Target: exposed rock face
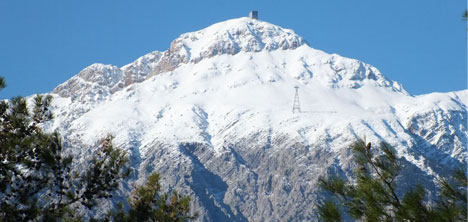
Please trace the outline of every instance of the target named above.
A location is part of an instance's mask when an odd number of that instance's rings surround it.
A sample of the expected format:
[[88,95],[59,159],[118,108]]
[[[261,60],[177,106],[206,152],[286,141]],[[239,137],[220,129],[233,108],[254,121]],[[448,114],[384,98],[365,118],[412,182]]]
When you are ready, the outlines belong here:
[[[65,83],[58,86],[53,92],[63,97],[70,97],[74,100],[95,102],[100,101],[104,97],[112,93],[110,89],[118,84],[120,80],[123,76],[122,70],[118,67],[110,65],[98,64],[96,63],[86,68]],[[88,96],[86,97],[80,97],[82,96]],[[97,98],[93,97],[97,95]]]
[[65,93],[63,88],[73,89],[73,92],[89,89],[94,81],[100,86],[99,90],[107,91],[104,86],[110,87],[110,92],[113,93],[131,84],[141,82],[151,76],[166,72],[172,71],[180,65],[188,62],[199,63],[202,59],[225,54],[233,55],[241,52],[258,52],[262,50],[270,51],[280,49],[284,50],[289,49],[295,49],[301,45],[308,44],[301,37],[295,34],[292,30],[284,29],[265,22],[244,18],[230,20],[225,22],[215,24],[203,30],[195,32],[183,34],[172,42],[169,49],[163,52],[156,51],[148,54],[125,66],[121,70],[117,67],[113,66],[98,64],[94,64],[86,68],[73,78],[56,88],[53,92],[65,97],[70,97],[70,91]]
[[[160,64],[163,57],[164,57],[164,53],[156,51],[141,57],[132,63],[126,66],[122,67],[124,73],[123,80],[119,83],[118,87],[113,87],[113,93],[125,87],[134,83],[138,83],[143,81],[152,73],[156,70],[161,69],[159,64]],[[165,71],[170,71],[167,67]]]
[[[422,183],[432,192],[436,191],[435,177],[447,175],[453,167],[467,163],[467,91],[410,96],[399,83],[386,79],[377,68],[356,60],[329,54],[310,48],[303,39],[292,31],[261,21],[242,18],[219,23],[200,31],[184,34],[172,42],[170,48],[164,52],[152,52],[121,68],[109,65],[93,64],[53,91],[55,120],[46,125],[47,130],[59,129],[69,149],[82,161],[92,152],[94,142],[109,133],[115,135],[115,144],[128,152],[134,172],[116,195],[122,197],[129,194],[135,183],[142,183],[153,170],[161,173],[164,189],[178,189],[193,196],[193,208],[200,213],[199,221],[317,221],[315,205],[325,195],[316,187],[318,177],[327,174],[350,176],[352,169],[349,145],[358,138],[366,137],[371,142],[385,141],[394,146],[406,166],[397,182],[400,194],[416,183]],[[300,86],[302,113],[292,114],[291,109],[294,96],[294,86]]]

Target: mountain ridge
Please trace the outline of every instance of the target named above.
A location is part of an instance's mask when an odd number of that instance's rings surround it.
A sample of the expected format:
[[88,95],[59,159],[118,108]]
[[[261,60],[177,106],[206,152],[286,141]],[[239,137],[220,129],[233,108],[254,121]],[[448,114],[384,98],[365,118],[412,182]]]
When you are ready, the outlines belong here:
[[[403,176],[396,181],[403,184],[400,193],[411,185],[423,182],[433,194],[436,189],[435,179],[450,172],[448,167],[467,163],[467,90],[455,92],[412,96],[398,83],[387,79],[377,68],[354,59],[350,59],[311,48],[306,42],[291,31],[265,22],[244,18],[218,23],[200,31],[183,34],[173,42],[167,51],[149,53],[122,67],[99,64],[89,66],[53,91],[53,108],[56,118],[44,127],[50,131],[58,129],[64,137],[71,153],[84,159],[93,147],[94,142],[111,132],[115,137],[114,143],[128,152],[134,172],[121,188],[120,195],[130,193],[135,182],[140,182],[154,170],[162,174],[165,188],[177,188],[194,197],[193,207],[201,213],[200,221],[315,221],[317,216],[312,206],[323,197],[316,185],[318,176],[330,173],[345,176],[352,175],[351,153],[347,147],[356,139],[364,137],[373,142],[385,141],[395,147],[406,166]],[[240,43],[233,42],[224,30],[248,30],[249,26],[278,31],[262,39],[255,38],[255,31],[249,30]],[[299,86],[299,96],[303,113],[291,113],[295,86]],[[190,45],[193,36],[206,43]],[[217,32],[221,35],[200,36]]]
[[[92,90],[94,91],[102,90],[107,91],[111,94],[125,87],[137,82],[141,82],[154,75],[172,71],[182,64],[191,63],[198,63],[203,59],[226,54],[234,55],[240,52],[259,52],[263,50],[269,51],[278,50],[293,50],[304,45],[309,46],[307,42],[301,37],[297,35],[291,30],[282,28],[259,20],[242,17],[243,18],[233,19],[223,22],[217,23],[199,31],[191,32],[183,34],[171,42],[169,49],[163,52],[155,51],[147,54],[130,63],[119,68],[112,65],[106,65],[98,63],[91,65],[83,70],[76,76],[55,88],[53,92],[64,97],[70,96],[73,92],[96,87],[91,84],[77,84],[79,77],[87,82],[97,82],[99,86],[108,86]],[[358,63],[356,69],[363,69],[363,72],[370,72],[366,69],[376,69],[366,64],[356,60],[350,62],[346,63],[337,62],[334,68],[338,72],[346,68],[342,66],[351,65],[348,63]],[[335,65],[335,61],[344,59],[348,59],[333,53],[325,62]],[[101,75],[111,81],[111,85],[105,83],[102,78],[100,80],[88,78],[94,75],[97,76]],[[404,91],[401,85],[395,82],[397,89]],[[378,73],[378,77],[385,79],[378,70],[372,71]],[[72,92],[66,92],[65,88],[69,88]],[[358,76],[355,78],[362,78],[362,73]],[[375,80],[376,76],[369,76]],[[318,49],[316,53],[322,53]],[[199,40],[208,38],[208,40]]]

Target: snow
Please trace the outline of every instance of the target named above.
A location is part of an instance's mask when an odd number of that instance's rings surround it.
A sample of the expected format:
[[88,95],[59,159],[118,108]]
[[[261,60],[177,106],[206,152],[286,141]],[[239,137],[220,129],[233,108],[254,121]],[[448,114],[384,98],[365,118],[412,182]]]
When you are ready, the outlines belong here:
[[[442,107],[446,110],[458,109],[460,105],[450,99],[450,94],[434,94],[414,97],[407,94],[398,84],[388,80],[376,69],[358,61],[324,53],[306,46],[302,46],[294,50],[286,50],[251,52],[241,52],[235,55],[221,55],[205,59],[197,63],[188,63],[172,71],[154,76],[141,83],[135,83],[125,90],[118,92],[72,122],[69,130],[83,132],[82,138],[88,144],[109,133],[113,134],[118,138],[130,138],[129,132],[142,132],[142,141],[150,141],[154,138],[166,141],[194,141],[213,145],[211,140],[222,140],[223,134],[232,134],[241,137],[262,129],[272,128],[301,139],[304,143],[311,144],[315,142],[314,133],[346,130],[343,126],[358,126],[357,137],[378,138],[391,138],[397,144],[407,134],[400,124],[414,115],[435,106]],[[294,86],[300,86],[299,92],[302,114],[292,115],[292,103],[294,96]],[[239,120],[236,127],[227,132],[223,132],[231,123]],[[466,97],[466,92],[460,92],[454,96]],[[63,109],[68,108],[68,103],[64,103]],[[367,78],[371,72],[373,78]]]
[[184,53],[181,55],[186,56],[187,60],[197,61],[199,58],[211,53],[218,54],[222,54],[226,52],[229,54],[235,54],[241,51],[247,52],[256,51],[261,51],[262,49],[273,50],[280,48],[295,48],[306,43],[301,37],[296,35],[292,30],[282,28],[263,21],[245,18],[232,19],[212,25],[200,31],[183,34],[173,42],[183,45]]
[[[284,136],[298,142],[311,149],[323,147],[341,161],[349,143],[359,138],[365,138],[370,141],[386,141],[397,148],[398,154],[429,175],[437,176],[440,163],[467,162],[466,141],[467,136],[466,117],[468,90],[446,93],[437,93],[415,96],[409,95],[399,83],[387,79],[377,68],[359,61],[311,48],[303,39],[292,31],[261,21],[244,18],[238,18],[215,24],[203,30],[184,34],[174,40],[169,50],[164,52],[152,52],[121,68],[109,65],[95,64],[87,68],[54,90],[54,106],[55,120],[46,126],[49,130],[59,129],[72,139],[89,145],[110,133],[115,136],[118,145],[128,150],[136,150],[141,160],[150,160],[156,143],[171,144],[170,157],[183,164],[189,159],[176,146],[182,143],[200,143],[211,149],[215,156],[224,156],[231,144],[258,135],[258,140],[267,143],[273,138]],[[292,114],[295,86],[299,86],[299,96],[302,113]]]

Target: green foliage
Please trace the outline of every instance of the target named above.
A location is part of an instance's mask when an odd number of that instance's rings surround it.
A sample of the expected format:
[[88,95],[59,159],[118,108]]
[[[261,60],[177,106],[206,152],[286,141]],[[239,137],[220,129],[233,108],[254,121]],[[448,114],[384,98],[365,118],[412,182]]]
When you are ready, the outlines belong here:
[[167,193],[160,194],[161,191],[160,178],[159,174],[153,172],[149,177],[145,185],[136,188],[132,196],[129,200],[130,204],[130,209],[127,211],[124,210],[121,203],[117,211],[113,211],[108,215],[108,219],[125,222],[136,221],[140,222],[149,221],[181,222],[197,218],[196,212],[193,216],[190,212],[190,196],[181,196],[176,190],[170,195]]
[[[46,133],[42,131],[42,124],[53,119],[53,115],[49,108],[53,97],[37,95],[33,98],[34,104],[30,112],[26,99],[19,97],[13,98],[10,102],[0,101],[0,222],[13,221],[83,221],[82,215],[77,214],[77,208],[91,209],[97,206],[99,200],[111,198],[113,192],[124,178],[128,176],[130,172],[127,166],[128,159],[123,151],[113,146],[111,136],[101,139],[97,145],[97,149],[89,162],[82,165],[83,169],[78,170],[73,166],[73,156],[65,154],[58,132]],[[130,211],[124,211],[123,204],[107,218],[116,221],[187,221],[196,217],[196,215],[190,215],[190,196],[180,196],[175,190],[170,196],[166,193],[159,195],[161,188],[159,174],[152,174],[148,179],[147,184],[136,189],[130,201]],[[5,86],[4,79],[0,77],[0,89]]]
[[318,206],[319,211],[319,215],[322,220],[330,222],[337,222],[342,221],[341,213],[340,212],[337,206],[334,202],[327,200],[322,203],[322,204]]
[[0,77],[0,89],[2,89],[6,87],[6,83],[3,77]]
[[441,186],[441,201],[437,205],[437,209],[440,214],[443,215],[444,221],[467,221],[467,205],[468,207],[467,201],[468,197],[467,196],[468,182],[467,175],[465,169],[459,168],[454,171],[451,181],[446,178],[441,179],[439,182]]
[[73,199],[80,198],[81,203],[89,209],[96,205],[96,200],[103,198],[111,198],[112,196],[109,191],[111,191],[117,188],[121,179],[129,175],[130,170],[124,167],[128,160],[125,154],[119,149],[114,148],[112,144],[112,137],[110,135],[100,141],[100,145],[97,151],[94,155],[90,163],[90,165],[83,177],[81,177],[79,181],[74,181],[79,183],[81,182],[80,186],[86,188],[79,194],[82,195],[78,197],[71,191],[68,196]]
[[398,221],[422,221],[420,222],[429,221],[438,221],[439,219],[435,220],[438,216],[436,211],[428,206],[424,203],[425,193],[425,189],[420,185],[418,185],[414,188],[409,190],[405,195],[402,200],[401,206],[396,212],[396,216],[395,216]]
[[[12,220],[23,219],[27,220],[35,218],[39,214],[40,210],[38,203],[39,199],[37,194],[46,188],[54,178],[50,175],[56,170],[53,165],[61,165],[63,161],[57,161],[53,158],[61,153],[61,148],[57,134],[47,134],[43,133],[38,125],[50,119],[50,115],[48,115],[46,110],[36,107],[33,114],[30,114],[25,99],[17,97],[12,99],[10,104],[3,100],[0,104],[0,177],[2,181],[0,188],[0,216],[6,220]],[[49,97],[36,96],[35,102],[44,104],[51,100]]]
[[402,165],[393,148],[385,143],[381,143],[379,149],[381,155],[375,155],[370,143],[359,140],[352,145],[353,159],[356,164],[354,171],[355,182],[351,182],[339,177],[319,178],[319,186],[333,194],[334,198],[322,202],[318,207],[320,217],[322,221],[341,221],[343,212],[352,218],[365,221],[466,221],[467,191],[467,180],[466,171],[459,169],[453,174],[454,181],[450,182],[446,179],[440,180],[441,188],[440,197],[437,203],[431,205],[425,201],[426,195],[425,188],[419,185],[410,190],[401,197],[397,195],[395,180],[401,171]]
[[[96,205],[96,201],[102,198],[109,198],[111,193],[128,173],[125,165],[127,161],[125,154],[121,150],[113,148],[110,136],[101,141],[94,157],[88,164],[89,168],[83,171],[77,172],[72,170],[73,157],[65,154],[58,132],[46,133],[42,131],[42,125],[54,117],[49,109],[52,100],[52,96],[44,96],[38,95],[33,98],[34,104],[31,112],[25,99],[20,97],[13,98],[10,102],[4,101],[0,102],[0,221],[28,221],[32,220],[49,221],[78,218],[74,209],[83,205],[90,208]],[[0,77],[0,88],[5,86],[4,80]]]

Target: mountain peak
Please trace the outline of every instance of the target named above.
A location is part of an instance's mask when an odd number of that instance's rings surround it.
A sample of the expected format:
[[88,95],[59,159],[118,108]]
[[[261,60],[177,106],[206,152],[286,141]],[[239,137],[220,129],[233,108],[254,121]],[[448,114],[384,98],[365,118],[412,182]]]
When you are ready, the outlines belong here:
[[[226,70],[226,72],[236,72],[240,70],[246,74],[245,78],[255,78],[257,72],[262,72],[261,82],[274,82],[291,77],[305,85],[314,82],[329,88],[339,88],[343,87],[356,89],[368,84],[389,89],[396,92],[407,94],[401,85],[385,78],[376,68],[356,60],[347,58],[334,54],[329,54],[309,47],[306,41],[292,30],[250,17],[242,17],[217,23],[198,31],[190,32],[181,35],[172,42],[168,50],[161,52],[156,51],[143,56],[131,63],[120,68],[111,65],[95,64],[85,69],[71,79],[57,87],[53,92],[64,97],[70,97],[74,100],[85,101],[89,99],[93,101],[100,101],[110,95],[132,84],[142,82],[153,76],[164,73],[177,71],[187,65],[191,67],[197,65],[205,72],[213,69],[200,63],[221,64],[239,68]],[[236,57],[236,62],[223,60],[227,57]],[[232,80],[236,83],[245,81]],[[244,57],[248,59],[244,61]]]
[[292,30],[279,27],[270,23],[259,20],[246,17],[236,18],[214,24],[204,29],[197,31],[183,34],[171,43],[170,53],[177,53],[184,62],[197,62],[204,58],[210,57],[223,54],[228,54],[233,55],[242,52],[258,52],[264,50],[270,51],[280,49],[284,50],[291,49],[295,49],[303,45],[307,45],[306,41]]
[[[166,188],[174,188],[193,195],[194,210],[200,212],[200,221],[273,221],[281,219],[295,221],[314,221],[316,213],[309,205],[317,203],[321,197],[316,186],[319,177],[331,173],[342,175],[352,171],[350,143],[361,136],[371,141],[384,141],[394,147],[405,165],[400,178],[406,187],[417,183],[428,184],[432,193],[436,187],[435,179],[445,176],[449,167],[467,164],[467,91],[445,94],[438,93],[420,96],[410,96],[399,83],[387,79],[377,68],[357,60],[313,49],[291,30],[250,18],[238,18],[215,24],[199,31],[183,34],[173,42],[168,50],[151,52],[122,67],[100,64],[91,65],[54,90],[53,110],[55,118],[43,126],[47,132],[59,131],[64,137],[67,151],[78,157],[77,169],[88,162],[86,158],[94,153],[95,142],[109,134],[115,136],[115,145],[125,150],[133,173],[117,193],[115,200],[131,194],[134,182],[142,182],[153,169],[168,177],[164,178]],[[293,114],[295,97],[302,111]],[[103,214],[108,210],[100,209],[89,214]],[[112,206],[104,201],[102,206]]]

